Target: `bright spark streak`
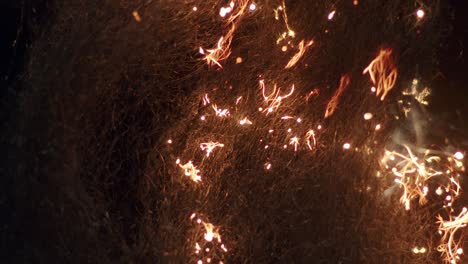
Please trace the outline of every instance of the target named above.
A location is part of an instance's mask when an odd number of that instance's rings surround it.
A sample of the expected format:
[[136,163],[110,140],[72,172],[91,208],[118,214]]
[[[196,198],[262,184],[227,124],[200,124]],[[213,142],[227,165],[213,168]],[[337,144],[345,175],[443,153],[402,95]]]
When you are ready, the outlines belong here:
[[337,106],[339,101],[339,97],[348,86],[350,82],[350,78],[349,75],[343,75],[340,80],[340,84],[337,90],[327,105],[327,106],[324,117],[327,118],[333,114]]
[[285,67],[285,69],[288,69],[294,66],[300,59],[305,53],[308,48],[309,47],[313,44],[313,40],[310,41],[305,44],[303,39],[299,44],[299,50],[289,61]]
[[201,150],[204,151],[206,150],[206,156],[209,157],[209,156],[214,149],[214,148],[219,147],[221,148],[224,147],[224,144],[217,142],[209,142],[205,143],[201,143],[200,146]]
[[334,9],[333,11],[328,14],[328,20],[332,20],[336,12]]
[[190,178],[191,180],[197,183],[197,182],[201,181],[200,170],[195,167],[192,162],[193,161],[190,161],[183,165],[179,164],[179,167],[183,169],[184,171],[185,176],[191,177]]
[[207,105],[210,104],[210,100],[208,96],[208,94],[205,94],[202,99],[204,107],[205,106]]
[[393,61],[391,55],[393,50],[389,49],[381,49],[378,56],[364,69],[363,74],[369,73],[372,83],[377,86],[376,95],[379,96],[381,95],[380,100],[381,98],[382,102],[388,93],[394,86],[396,82],[397,76],[397,72],[396,68],[393,64]]
[[306,133],[305,140],[306,138],[306,143],[309,149],[312,150],[313,148],[311,144],[311,137],[312,139],[313,145],[315,148],[316,144],[316,139],[314,130],[310,129],[312,130],[310,130]]
[[297,149],[298,145],[299,145],[299,141],[298,137],[294,136],[296,137],[291,138],[289,144],[294,146],[294,150],[296,153]]

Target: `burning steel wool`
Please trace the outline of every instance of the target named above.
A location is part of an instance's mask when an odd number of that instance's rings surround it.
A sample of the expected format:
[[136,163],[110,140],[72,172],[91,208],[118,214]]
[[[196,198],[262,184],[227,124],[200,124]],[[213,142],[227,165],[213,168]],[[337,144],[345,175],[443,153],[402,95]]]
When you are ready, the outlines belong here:
[[[332,0],[195,0],[149,1],[42,0],[8,0],[18,12],[18,28],[11,32],[9,50],[26,54],[17,70],[8,59],[0,82],[7,84],[0,110],[6,136],[0,138],[8,155],[3,163],[18,163],[12,168],[0,168],[5,191],[1,192],[0,203],[12,211],[0,223],[6,254],[1,254],[3,263],[182,263],[205,264],[244,263],[359,263],[466,264],[468,208],[466,160],[468,149],[467,105],[463,93],[466,45],[453,32],[465,32],[466,23],[455,23],[460,14],[450,8],[458,1],[426,0]],[[34,18],[43,11],[45,19]]]
[[[179,158],[176,163],[186,177],[201,187],[193,191],[210,198],[210,185],[202,179],[201,174],[210,182],[211,164],[235,147],[232,140],[242,134],[255,138],[253,132],[262,135],[257,139],[262,146],[255,155],[266,172],[271,172],[283,165],[274,163],[277,155],[291,155],[295,157],[305,155],[314,155],[323,149],[338,146],[343,155],[350,153],[373,156],[377,153],[384,153],[378,161],[379,167],[377,174],[386,179],[393,178],[393,184],[387,185],[382,180],[380,188],[387,189],[382,195],[390,196],[395,192],[401,193],[400,202],[405,211],[415,210],[429,204],[438,206],[437,215],[433,215],[431,223],[439,225],[438,230],[429,231],[440,236],[439,246],[430,249],[431,244],[406,249],[418,256],[428,254],[429,250],[438,250],[443,261],[447,263],[459,263],[463,256],[463,245],[464,229],[468,222],[468,215],[465,207],[457,214],[459,205],[455,202],[462,192],[460,182],[465,169],[463,162],[464,156],[462,152],[450,153],[441,146],[438,150],[408,143],[369,146],[368,143],[356,143],[348,140],[344,137],[331,143],[318,140],[328,129],[326,123],[335,118],[341,104],[345,104],[344,95],[354,77],[350,74],[342,74],[337,87],[323,110],[325,113],[322,117],[307,115],[301,110],[308,105],[317,108],[321,105],[314,105],[314,100],[321,96],[321,88],[310,89],[302,84],[296,84],[291,81],[280,84],[260,72],[257,81],[259,86],[254,94],[233,93],[238,89],[226,80],[228,90],[218,88],[205,90],[201,98],[202,107],[196,118],[208,131],[212,131],[209,136],[213,141],[206,142],[191,140],[189,144],[198,144],[203,157],[192,151],[188,163],[182,164]],[[228,30],[217,42],[212,49],[199,48],[199,52],[208,66],[219,66],[214,70],[222,71],[229,61],[236,31],[242,28],[242,22],[247,21],[257,10],[271,8],[269,14],[285,28],[274,43],[284,54],[286,63],[285,70],[293,71],[300,67],[307,51],[318,42],[313,36],[307,37],[296,43],[294,39],[299,33],[292,30],[284,1],[274,8],[247,0],[238,0],[220,8],[219,15],[224,21],[224,25]],[[361,73],[369,76],[368,83],[374,86],[370,89],[380,100],[379,104],[384,104],[384,98],[399,100],[397,104],[402,105],[404,100],[394,94],[390,96],[391,90],[400,90],[405,100],[412,100],[413,104],[407,102],[402,109],[403,115],[411,122],[415,122],[408,114],[419,109],[413,109],[414,103],[421,107],[429,105],[430,89],[419,89],[417,78],[413,80],[411,89],[401,89],[397,81],[398,73],[394,57],[394,51],[390,48],[382,48]],[[227,249],[219,233],[220,227],[205,221],[194,212],[189,219],[197,224],[195,237],[190,243],[196,263],[224,263]],[[385,119],[371,111],[354,113],[365,120],[362,124],[369,134],[383,133]],[[331,23],[337,18],[337,10],[333,10],[323,17]],[[226,94],[231,92],[235,100],[226,100]],[[288,58],[286,55],[289,49],[297,51]],[[243,64],[243,58],[236,57],[236,64]],[[219,127],[225,127],[228,131],[214,132]],[[239,124],[241,131],[229,134],[229,130],[237,131]],[[219,107],[214,101],[223,102],[223,107]],[[362,189],[369,192],[372,187],[368,186]],[[358,1],[353,1],[354,6],[358,8]],[[194,7],[192,11],[201,12],[198,8]],[[420,136],[420,131],[415,131],[416,137]],[[423,18],[418,10],[418,19]],[[396,119],[404,122],[397,114]],[[196,167],[192,160],[201,165]],[[208,129],[211,122],[214,128]],[[192,208],[198,212],[201,208]],[[222,227],[228,230],[229,226]]]

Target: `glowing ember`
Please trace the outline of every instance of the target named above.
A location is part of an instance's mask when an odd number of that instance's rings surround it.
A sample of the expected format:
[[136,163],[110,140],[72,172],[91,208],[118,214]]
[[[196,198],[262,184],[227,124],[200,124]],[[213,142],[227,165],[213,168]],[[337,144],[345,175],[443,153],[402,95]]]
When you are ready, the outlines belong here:
[[190,161],[183,165],[178,164],[180,165],[178,166],[184,170],[184,171],[185,176],[189,176],[192,181],[197,182],[201,181],[200,170],[195,167],[192,162],[193,161]]
[[456,152],[454,155],[455,158],[459,160],[463,160],[464,158],[464,154],[460,152]]
[[369,120],[373,118],[373,114],[371,113],[365,113],[364,115],[364,119],[367,120]]
[[138,11],[133,11],[132,14],[133,16],[135,21],[137,22],[141,22],[142,20],[140,14],[139,15]]
[[418,19],[422,19],[425,15],[425,14],[424,10],[420,9],[419,8],[416,12],[416,15]]
[[253,123],[246,117],[243,118],[243,119],[239,121],[239,124],[242,125],[250,125]]

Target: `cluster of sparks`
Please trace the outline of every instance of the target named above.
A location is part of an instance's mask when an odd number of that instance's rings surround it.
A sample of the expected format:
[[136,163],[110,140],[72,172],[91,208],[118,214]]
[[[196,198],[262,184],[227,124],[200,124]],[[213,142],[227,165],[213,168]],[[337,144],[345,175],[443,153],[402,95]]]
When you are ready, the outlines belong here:
[[[424,149],[417,149],[404,145],[404,152],[390,151],[386,151],[381,161],[384,170],[390,171],[395,177],[395,182],[403,187],[403,193],[400,199],[406,210],[410,210],[412,205],[412,201],[418,200],[420,205],[427,203],[430,192],[440,196],[448,218],[444,218],[440,213],[437,217],[439,225],[439,233],[441,236],[441,243],[437,249],[442,255],[446,263],[457,263],[460,259],[460,255],[464,253],[462,247],[463,239],[462,230],[468,223],[467,209],[463,208],[462,212],[458,216],[453,216],[455,209],[453,208],[454,202],[461,194],[460,181],[461,174],[465,171],[464,165],[462,161],[465,156],[460,152],[450,154],[439,151]],[[416,254],[422,253],[419,249]]]
[[195,242],[193,246],[194,251],[193,251],[198,258],[197,264],[208,263],[214,263],[223,264],[222,258],[222,254],[228,251],[226,247],[222,242],[221,236],[217,227],[212,224],[204,221],[194,213],[190,216],[190,220],[194,221],[197,225],[201,226],[202,234],[203,238],[200,240]]
[[[458,152],[454,154],[407,145],[402,145],[399,150],[386,150],[379,161],[383,172],[394,177],[394,182],[402,188],[401,202],[406,210],[410,210],[415,200],[421,205],[428,203],[431,191],[441,198],[447,214],[437,216],[442,243],[437,247],[446,263],[457,263],[463,255],[461,230],[468,224],[468,211],[465,207],[459,214],[455,216],[454,202],[461,192],[459,181],[464,169],[462,152]],[[284,126],[263,128],[267,134],[272,134],[279,130],[280,135],[285,137],[279,149],[286,150],[290,147],[295,153],[301,150],[316,151],[319,137],[318,133],[323,128],[320,123],[305,119],[294,114],[285,112],[288,108],[284,106],[286,100],[296,101],[300,96],[295,94],[296,88],[293,83],[284,92],[276,83],[259,78],[258,111],[253,112],[237,110],[243,101],[240,95],[235,102],[236,107],[218,107],[206,92],[201,99],[204,106],[208,111],[199,118],[205,122],[208,116],[225,119],[243,127],[254,125],[260,118],[277,120],[269,124],[284,124]],[[257,10],[257,5],[249,0],[231,1],[228,6],[221,8],[219,15],[226,19],[227,33],[220,37],[214,48],[206,50],[200,47],[199,51],[208,65],[223,68],[222,64],[231,54],[231,44],[236,30],[248,10],[253,11]],[[378,55],[363,69],[363,74],[368,74],[373,86],[372,90],[382,102],[395,86],[398,74],[392,56],[392,48],[380,49]],[[212,224],[204,221],[194,213],[190,218],[198,224],[204,232],[203,237],[193,245],[198,264],[215,262],[222,263],[222,254],[227,252],[226,246],[222,243],[218,228]],[[296,35],[289,24],[284,2],[272,11],[275,19],[284,23],[286,29],[277,39],[276,44],[282,46],[282,50],[288,47],[295,47],[298,51],[286,63],[285,69],[291,69],[303,58],[305,53],[313,44],[313,40],[302,40],[295,46],[293,40]],[[346,74],[341,77],[338,87],[326,106],[323,119],[330,118],[336,110],[342,95],[350,84],[351,76]],[[183,164],[178,158],[176,163],[186,177],[195,183],[202,183],[201,170],[190,161]],[[225,147],[225,143],[212,141],[208,142],[198,142],[200,149],[206,158]],[[410,90],[403,91],[405,96],[411,96],[422,105],[428,105],[429,89],[417,90],[414,85]],[[313,97],[319,95],[320,89],[314,89],[304,97],[307,103]],[[414,254],[425,254],[428,250],[424,247],[416,247],[412,250]],[[274,167],[268,157],[264,164],[264,168],[267,172]],[[351,142],[341,142],[344,151],[351,150]],[[262,140],[265,150],[276,146],[271,143]],[[375,117],[368,111],[363,117],[367,122]],[[327,15],[328,20],[332,20],[336,13],[335,9]],[[424,18],[424,13],[417,11],[418,20]],[[380,130],[382,126],[376,123],[374,131]],[[295,121],[295,127],[291,126],[291,121]],[[355,0],[353,5],[357,6],[359,2]]]

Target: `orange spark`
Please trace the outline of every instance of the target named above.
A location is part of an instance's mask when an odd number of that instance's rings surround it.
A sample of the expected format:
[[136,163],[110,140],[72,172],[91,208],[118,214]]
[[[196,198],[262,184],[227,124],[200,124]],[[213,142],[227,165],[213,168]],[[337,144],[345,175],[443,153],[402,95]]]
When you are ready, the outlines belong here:
[[137,12],[136,10],[132,12],[133,17],[136,22],[140,22],[142,21],[141,17],[138,12],[138,10]]

